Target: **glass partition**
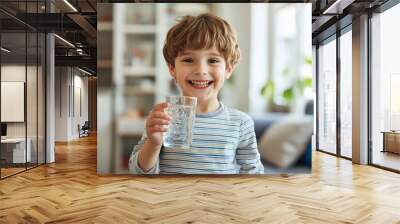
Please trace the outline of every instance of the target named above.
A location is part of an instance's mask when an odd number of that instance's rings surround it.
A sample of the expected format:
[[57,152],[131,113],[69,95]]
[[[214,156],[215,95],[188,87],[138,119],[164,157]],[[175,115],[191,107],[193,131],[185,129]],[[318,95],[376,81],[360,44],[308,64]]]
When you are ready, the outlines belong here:
[[333,40],[319,46],[318,53],[318,96],[319,100],[318,107],[318,149],[327,152],[336,154],[336,40],[332,38]]
[[15,17],[10,14],[6,14],[0,11],[0,35],[1,55],[0,59],[1,103],[1,130],[0,159],[0,177],[1,179],[37,166],[37,165],[45,163],[45,68],[45,61],[46,57],[45,46],[46,42],[45,35],[35,28],[30,26],[15,18],[23,18],[26,12],[31,13],[43,13],[44,1],[33,1],[31,2],[21,1],[16,4],[11,2],[1,2],[0,7],[10,10],[15,10]]
[[352,34],[351,30],[341,35],[340,40],[340,123],[340,151],[341,155],[348,158],[352,158]]
[[26,32],[2,32],[1,37],[1,45],[3,50],[1,50],[1,107],[1,119],[3,132],[1,142],[1,158],[2,164],[1,176],[5,177],[26,170],[26,162],[30,157],[30,153],[26,139],[26,97],[26,79],[27,71],[26,60],[27,56],[26,45]]
[[42,33],[38,33],[38,63],[37,68],[38,72],[37,77],[37,99],[38,103],[37,108],[37,131],[38,129],[37,138],[37,159],[38,165],[46,163],[45,162],[45,131],[45,92],[46,94],[45,87],[46,89],[45,80],[45,76],[46,54],[45,50],[46,50],[45,46],[46,42],[45,35]]
[[371,122],[372,152],[371,156],[372,164],[395,170],[400,171],[400,105],[399,101],[400,91],[400,64],[398,60],[398,54],[400,51],[400,31],[397,27],[400,20],[400,3],[393,7],[379,14],[375,14],[371,19],[372,38],[372,63],[371,86],[371,97],[370,101],[371,107]]
[[27,167],[29,168],[37,165],[37,150],[38,146],[37,141],[37,115],[38,117],[37,108],[37,90],[38,92],[37,83],[37,76],[38,72],[37,67],[37,63],[38,59],[37,54],[37,45],[38,37],[36,32],[27,32],[27,53],[28,51],[27,60],[27,96],[26,100],[27,108],[26,106],[27,114],[27,141],[28,145],[27,149],[30,150],[30,154],[27,155],[31,157],[28,159]]

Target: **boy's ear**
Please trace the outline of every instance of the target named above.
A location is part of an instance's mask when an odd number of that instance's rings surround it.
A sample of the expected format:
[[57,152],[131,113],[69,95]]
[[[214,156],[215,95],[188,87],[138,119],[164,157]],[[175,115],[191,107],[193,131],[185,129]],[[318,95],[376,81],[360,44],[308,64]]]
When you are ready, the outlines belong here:
[[228,79],[230,78],[233,72],[234,67],[231,65],[227,65],[226,68],[225,74],[225,78]]
[[168,64],[168,67],[170,75],[175,79],[176,74],[175,70],[175,66],[171,64]]

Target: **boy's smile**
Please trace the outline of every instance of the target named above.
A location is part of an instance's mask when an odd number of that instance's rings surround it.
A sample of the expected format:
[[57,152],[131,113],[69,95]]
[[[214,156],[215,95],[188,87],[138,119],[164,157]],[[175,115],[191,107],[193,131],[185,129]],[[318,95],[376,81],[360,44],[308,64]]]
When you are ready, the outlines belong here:
[[189,80],[187,81],[193,88],[198,89],[205,89],[209,87],[213,82],[212,80]]
[[214,106],[219,104],[217,96],[219,91],[222,87],[225,79],[229,78],[232,72],[232,66],[227,66],[226,62],[217,49],[212,48],[210,49],[186,50],[178,54],[175,60],[175,65],[169,65],[170,74],[173,76],[181,90],[183,95],[188,96],[197,97],[198,106],[205,108],[213,108]]

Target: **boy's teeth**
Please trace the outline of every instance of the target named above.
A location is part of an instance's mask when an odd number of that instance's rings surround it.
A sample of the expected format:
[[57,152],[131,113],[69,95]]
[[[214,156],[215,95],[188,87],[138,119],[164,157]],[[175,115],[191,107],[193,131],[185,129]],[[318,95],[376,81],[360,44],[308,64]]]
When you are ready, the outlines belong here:
[[203,87],[207,87],[209,85],[210,81],[195,81],[193,80],[189,82],[192,82],[190,83],[196,86]]

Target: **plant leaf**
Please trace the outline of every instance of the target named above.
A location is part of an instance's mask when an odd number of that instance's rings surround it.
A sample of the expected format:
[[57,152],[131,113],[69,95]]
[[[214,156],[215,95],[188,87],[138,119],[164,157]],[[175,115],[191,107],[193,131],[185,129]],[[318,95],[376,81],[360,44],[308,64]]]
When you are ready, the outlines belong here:
[[304,78],[303,83],[304,81],[304,86],[306,87],[310,87],[308,88],[312,87],[312,78]]
[[305,63],[308,65],[312,65],[312,60],[311,56],[307,56],[305,59]]
[[266,97],[269,101],[273,101],[274,96],[275,92],[275,84],[273,80],[268,80],[266,84],[262,87],[261,91],[261,95]]
[[296,80],[295,85],[298,90],[299,90],[302,95],[304,94],[304,89],[307,88],[311,88],[312,86],[312,78],[303,78]]
[[292,87],[288,87],[290,88],[285,89],[282,94],[283,97],[287,104],[289,104],[293,101],[294,97],[294,88]]

